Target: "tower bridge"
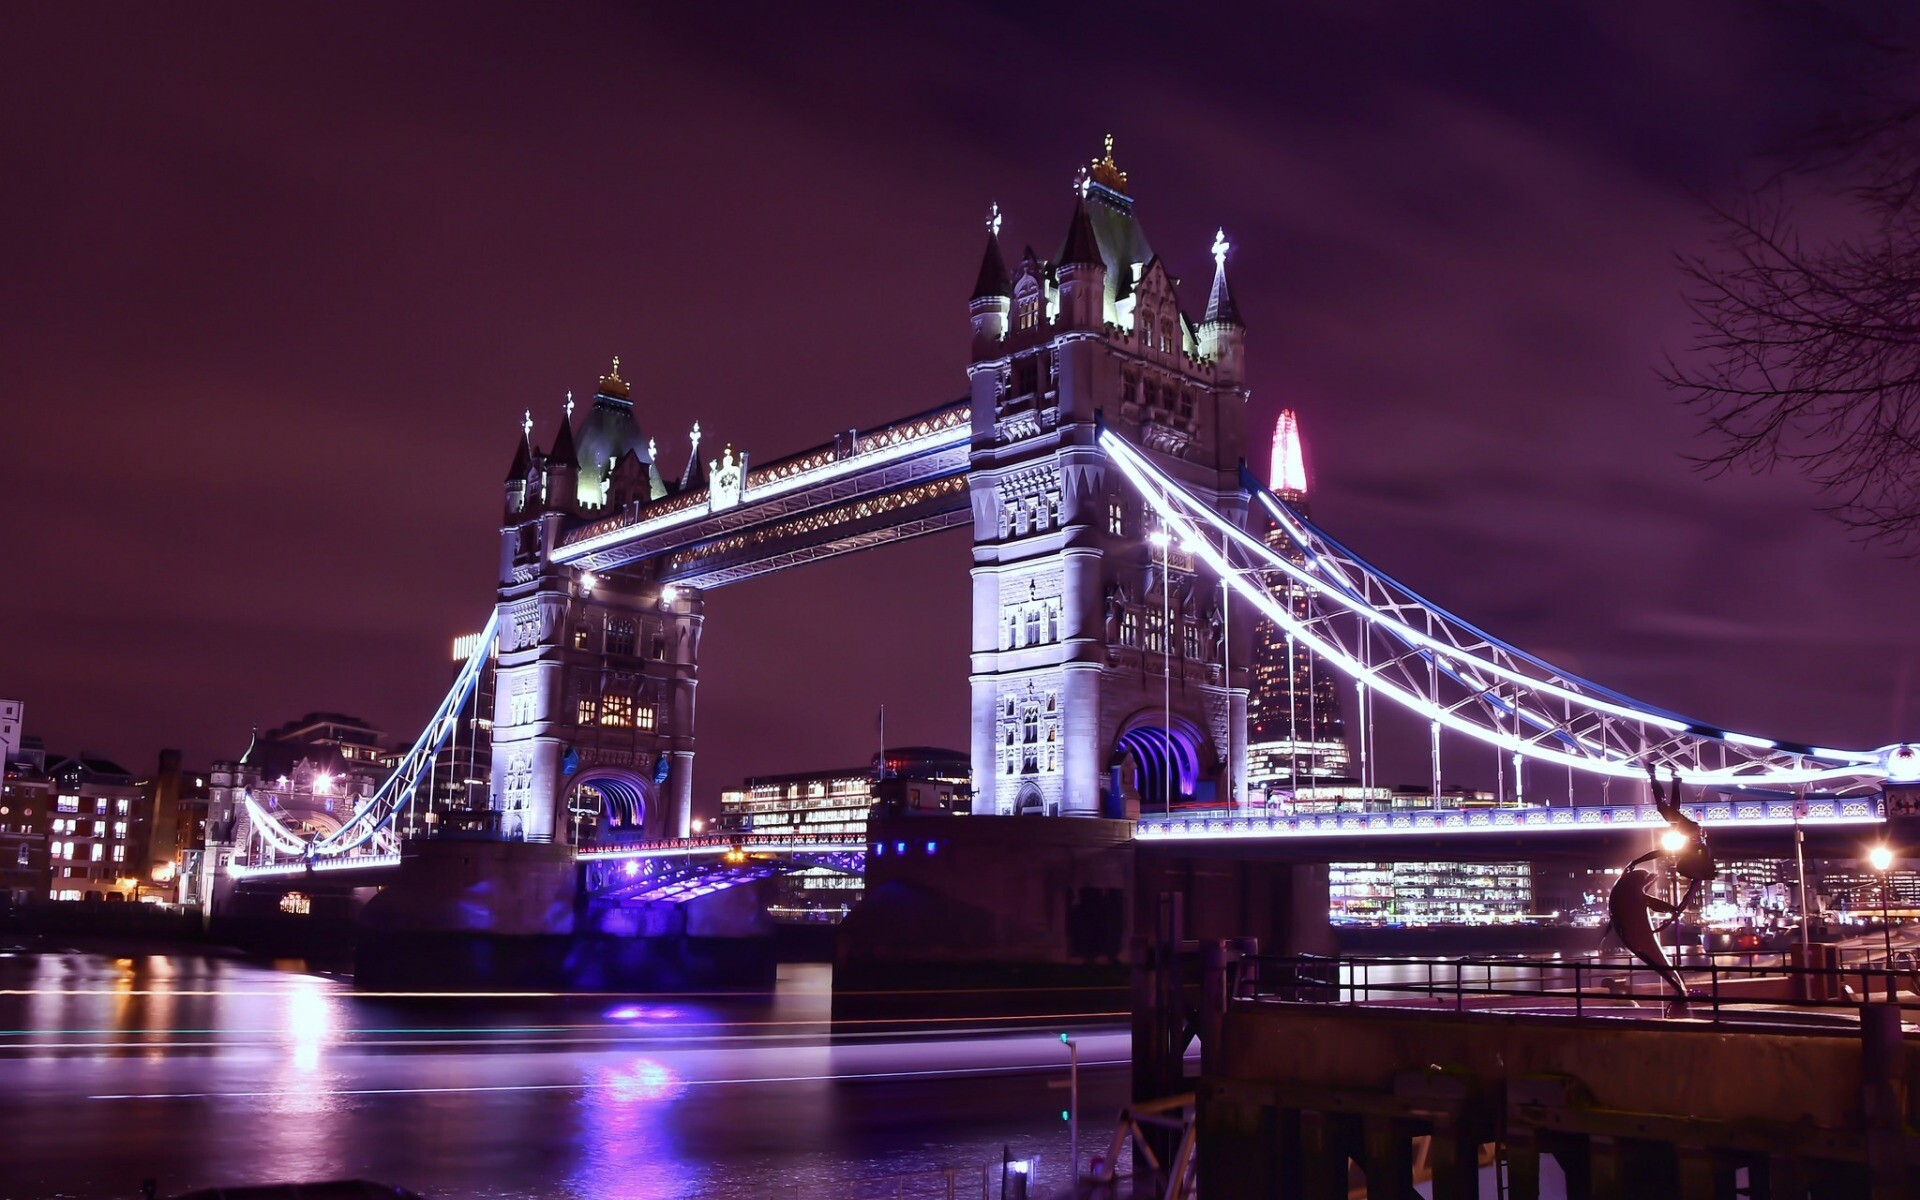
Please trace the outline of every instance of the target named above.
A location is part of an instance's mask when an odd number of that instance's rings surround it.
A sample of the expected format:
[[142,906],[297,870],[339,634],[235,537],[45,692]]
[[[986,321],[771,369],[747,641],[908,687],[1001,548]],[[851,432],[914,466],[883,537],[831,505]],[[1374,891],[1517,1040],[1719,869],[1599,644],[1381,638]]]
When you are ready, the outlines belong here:
[[[1111,148],[1076,176],[1066,228],[1053,254],[1005,254],[996,206],[969,303],[966,395],[766,462],[693,433],[683,469],[663,468],[658,442],[643,431],[617,359],[579,420],[571,396],[548,439],[527,414],[504,482],[497,597],[482,634],[436,713],[378,790],[346,798],[324,836],[299,833],[240,786],[215,795],[207,869],[230,881],[334,870],[365,876],[396,862],[407,835],[432,831],[420,798],[462,728],[489,731],[491,834],[503,842],[555,846],[559,860],[615,889],[628,888],[625,864],[724,857],[729,846],[690,838],[699,655],[707,590],[919,535],[970,528],[973,814],[1136,821],[1141,844],[1283,843],[1312,858],[1401,837],[1553,838],[1644,825],[1633,806],[1481,813],[1269,814],[1248,789],[1248,709],[1255,623],[1269,622],[1295,653],[1351,687],[1364,764],[1373,708],[1384,700],[1427,724],[1437,800],[1443,743],[1490,748],[1511,766],[1517,794],[1529,767],[1631,781],[1658,767],[1705,791],[1699,811],[1709,827],[1874,824],[1920,780],[1920,752],[1910,746],[1838,751],[1729,730],[1650,706],[1554,667],[1474,627],[1381,572],[1306,518],[1300,488],[1246,473],[1245,330],[1229,283],[1225,232],[1213,237],[1214,274],[1198,318],[1188,315],[1165,263],[1150,247]],[[853,870],[870,847],[756,846],[763,856],[838,854]]]

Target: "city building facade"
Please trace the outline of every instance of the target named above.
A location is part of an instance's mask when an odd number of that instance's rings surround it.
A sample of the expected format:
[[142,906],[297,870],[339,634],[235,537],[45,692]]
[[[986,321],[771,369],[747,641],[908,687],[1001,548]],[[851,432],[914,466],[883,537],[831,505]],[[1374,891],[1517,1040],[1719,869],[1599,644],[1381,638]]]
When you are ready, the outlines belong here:
[[[917,812],[965,811],[970,759],[965,752],[929,747],[891,747],[862,768],[748,777],[738,789],[723,790],[716,832],[832,838],[852,843],[865,843],[869,815],[877,801]],[[865,893],[862,876],[815,866],[782,876],[770,911],[775,919],[790,922],[837,921]]]
[[139,899],[139,887],[146,875],[151,823],[147,797],[130,772],[101,756],[84,754],[49,760],[45,777],[52,782],[52,806],[47,825],[50,899],[85,901],[129,901]]
[[37,739],[23,735],[24,706],[21,702],[0,700],[0,904],[20,904],[49,899],[51,884],[49,850],[53,783],[45,773],[45,754]]

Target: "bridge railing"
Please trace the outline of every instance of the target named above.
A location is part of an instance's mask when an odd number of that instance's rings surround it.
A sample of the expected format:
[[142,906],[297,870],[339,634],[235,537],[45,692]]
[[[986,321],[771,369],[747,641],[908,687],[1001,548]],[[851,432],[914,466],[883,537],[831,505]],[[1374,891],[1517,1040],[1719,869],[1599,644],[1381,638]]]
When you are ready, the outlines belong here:
[[[1414,808],[1372,801],[1366,808],[1319,812],[1253,807],[1176,810],[1170,814],[1142,813],[1135,836],[1148,840],[1370,835],[1472,833],[1605,827],[1664,828],[1667,824],[1653,805],[1605,805]],[[1802,804],[1789,800],[1733,800],[1683,805],[1683,810],[1706,827],[1789,826],[1797,819],[1810,825],[1876,824],[1885,818],[1883,802],[1873,797],[1809,800]]]
[[[1251,957],[1241,962],[1237,999],[1291,1003],[1352,1004],[1554,1015],[1626,1017],[1664,1014],[1674,992],[1659,971],[1633,960],[1496,957],[1420,958],[1292,955]],[[1756,1009],[1858,1009],[1863,1003],[1920,995],[1920,973],[1909,958],[1870,960],[1853,966],[1811,967],[1795,964],[1788,953],[1713,954],[1681,965],[1678,972],[1689,993],[1685,1015],[1718,1022],[1778,1015]]]
[[701,835],[688,838],[638,842],[626,845],[582,848],[575,857],[584,862],[656,857],[682,857],[725,853],[730,850],[805,851],[824,853],[864,853],[868,848],[864,837],[846,834],[806,836],[743,833],[739,834]]

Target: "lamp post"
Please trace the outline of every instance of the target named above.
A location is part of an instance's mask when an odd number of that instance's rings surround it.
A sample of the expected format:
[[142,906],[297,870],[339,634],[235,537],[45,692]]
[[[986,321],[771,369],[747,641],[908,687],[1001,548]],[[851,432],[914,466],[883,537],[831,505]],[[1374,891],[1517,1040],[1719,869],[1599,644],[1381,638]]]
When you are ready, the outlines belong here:
[[1171,619],[1170,590],[1170,533],[1164,524],[1150,533],[1150,541],[1160,549],[1162,562],[1163,604],[1161,616],[1163,659],[1163,727],[1164,799],[1166,815],[1170,818],[1173,789],[1173,761],[1171,747],[1170,699],[1171,695],[1170,650],[1173,633]]
[[1675,961],[1679,961],[1681,953],[1680,932],[1682,914],[1678,911],[1679,895],[1677,881],[1673,868],[1673,858],[1687,847],[1691,839],[1682,831],[1669,827],[1659,837],[1660,847],[1667,857],[1667,868],[1669,899],[1676,907],[1669,923],[1670,932],[1669,940],[1674,949]]
[[1883,844],[1875,846],[1869,850],[1868,859],[1870,867],[1879,874],[1880,895],[1883,923],[1883,939],[1889,1003],[1898,1003],[1893,966],[1889,896],[1890,871],[1893,863],[1893,852]]
[[1060,1035],[1061,1042],[1068,1048],[1070,1056],[1069,1099],[1068,1115],[1070,1138],[1070,1182],[1077,1192],[1079,1177],[1078,1139],[1077,1132],[1078,1098],[1078,1041],[1065,1032]]

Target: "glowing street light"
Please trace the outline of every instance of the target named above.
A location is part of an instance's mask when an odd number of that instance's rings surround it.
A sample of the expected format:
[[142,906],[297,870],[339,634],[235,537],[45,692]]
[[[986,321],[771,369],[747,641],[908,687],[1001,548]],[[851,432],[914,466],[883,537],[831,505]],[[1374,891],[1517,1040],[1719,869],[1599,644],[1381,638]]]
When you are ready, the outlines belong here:
[[1893,971],[1893,959],[1889,902],[1890,871],[1893,864],[1893,852],[1882,843],[1871,848],[1867,856],[1870,867],[1880,875],[1879,886],[1882,911],[1883,935],[1887,974],[1888,997],[1889,1003],[1897,1003],[1897,993]]
[[1661,834],[1659,839],[1661,850],[1668,854],[1677,854],[1686,848],[1691,840],[1688,835],[1680,830],[1670,828]]

